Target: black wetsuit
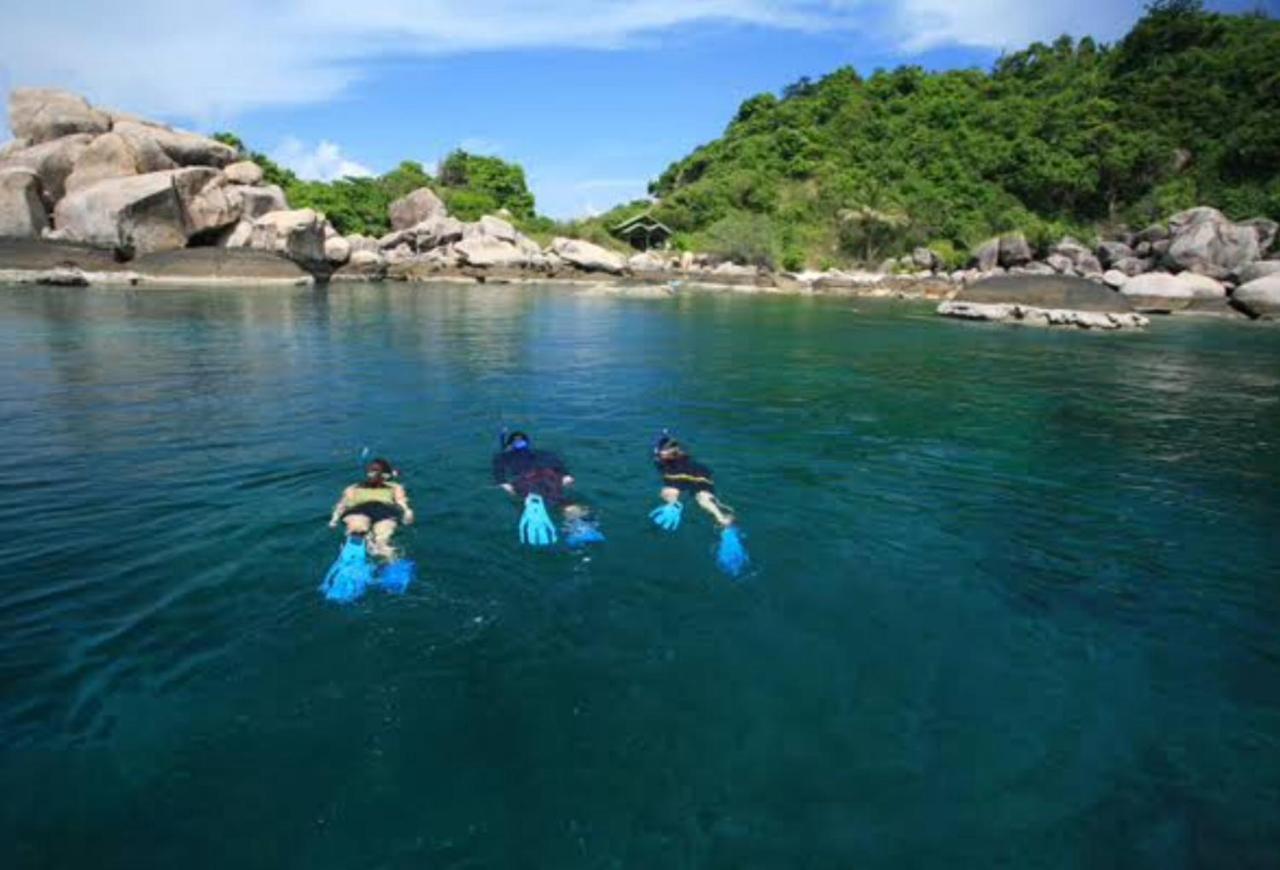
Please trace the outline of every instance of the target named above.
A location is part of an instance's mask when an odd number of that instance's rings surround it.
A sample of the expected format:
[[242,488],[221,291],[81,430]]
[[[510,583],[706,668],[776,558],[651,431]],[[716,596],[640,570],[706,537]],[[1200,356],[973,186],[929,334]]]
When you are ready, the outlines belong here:
[[570,475],[570,471],[559,456],[549,451],[526,449],[522,450],[506,450],[495,455],[492,463],[494,484],[510,484],[521,499],[532,493],[541,496],[548,507],[565,505],[573,501],[564,493],[563,478]]
[[662,475],[664,486],[679,489],[682,493],[695,494],[706,491],[714,494],[715,486],[712,471],[706,466],[696,462],[689,455],[682,455],[668,460],[659,459],[654,463]]

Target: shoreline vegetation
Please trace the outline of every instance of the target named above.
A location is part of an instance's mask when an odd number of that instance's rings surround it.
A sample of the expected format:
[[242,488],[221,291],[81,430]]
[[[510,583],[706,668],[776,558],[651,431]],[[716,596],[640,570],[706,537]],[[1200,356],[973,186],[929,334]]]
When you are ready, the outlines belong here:
[[[538,215],[520,166],[455,150],[432,175],[410,161],[379,177],[306,182],[225,132],[207,137],[101,107],[65,90],[14,88],[7,106],[16,140],[0,148],[0,281],[57,285],[282,284],[340,281],[604,282],[638,294],[663,295],[688,289],[915,297],[941,300],[939,313],[969,319],[1102,329],[1142,327],[1149,312],[1280,318],[1280,135],[1274,121],[1280,114],[1280,23],[1262,15],[1209,14],[1194,0],[1159,0],[1116,47],[1065,38],[1003,57],[991,73],[969,70],[930,74],[912,66],[862,79],[849,68],[745,101],[722,138],[677,161],[650,186],[654,197],[589,220],[559,223]],[[633,251],[609,230],[642,213],[673,231],[670,250]]]

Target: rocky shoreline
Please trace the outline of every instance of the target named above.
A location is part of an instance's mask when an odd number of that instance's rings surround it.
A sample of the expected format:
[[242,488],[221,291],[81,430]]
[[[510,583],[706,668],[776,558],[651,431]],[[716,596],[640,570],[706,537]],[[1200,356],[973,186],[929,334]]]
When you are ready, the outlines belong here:
[[8,108],[16,140],[0,149],[0,281],[54,285],[253,284],[291,286],[344,281],[601,282],[658,293],[694,290],[938,299],[940,314],[959,318],[1095,329],[1142,328],[1151,312],[1280,319],[1280,254],[1276,253],[1277,223],[1263,218],[1237,223],[1206,206],[1177,213],[1166,222],[1089,247],[1067,237],[1040,254],[1018,233],[1007,234],[976,247],[969,268],[947,271],[935,251],[919,247],[908,257],[883,262],[875,271],[779,273],[688,252],[644,252],[626,256],[583,240],[558,237],[543,245],[521,232],[501,213],[465,223],[452,216],[432,189],[421,187],[389,205],[390,232],[379,238],[341,234],[319,211],[290,208],[282,188],[264,183],[263,169],[223,142],[119,112],[97,108],[75,94],[50,89],[14,89]]

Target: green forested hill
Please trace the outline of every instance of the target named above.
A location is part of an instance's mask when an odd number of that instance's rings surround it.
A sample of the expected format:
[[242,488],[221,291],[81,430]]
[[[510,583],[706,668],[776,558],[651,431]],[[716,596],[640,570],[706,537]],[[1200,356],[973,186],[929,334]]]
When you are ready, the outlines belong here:
[[[1261,14],[1234,16],[1210,13],[1191,0],[1157,1],[1124,39],[1112,47],[1066,37],[1003,57],[990,72],[971,70],[930,73],[911,66],[862,78],[847,67],[816,81],[800,80],[778,95],[762,94],[743,103],[722,137],[674,163],[650,187],[660,201],[656,213],[686,245],[787,266],[877,258],[926,242],[956,262],[969,247],[998,232],[1021,228],[1035,243],[1123,224],[1143,226],[1179,209],[1200,204],[1217,206],[1233,217],[1280,216],[1280,23]],[[602,217],[612,222],[643,206],[635,202]]]

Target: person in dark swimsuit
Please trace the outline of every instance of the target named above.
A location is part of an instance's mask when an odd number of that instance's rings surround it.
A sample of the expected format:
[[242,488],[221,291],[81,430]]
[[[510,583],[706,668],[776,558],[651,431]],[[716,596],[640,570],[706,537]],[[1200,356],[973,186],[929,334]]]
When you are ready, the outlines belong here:
[[659,494],[666,504],[676,504],[686,493],[723,528],[734,523],[733,512],[718,500],[715,493],[715,482],[711,469],[697,462],[693,458],[675,438],[663,434],[654,447],[655,465],[662,477],[663,486]]
[[541,496],[547,507],[561,509],[566,520],[571,521],[584,517],[589,511],[565,490],[574,485],[575,479],[562,459],[551,451],[534,449],[528,435],[520,430],[504,434],[501,440],[502,449],[492,458],[493,483],[521,502],[530,494]]
[[369,553],[388,559],[394,558],[391,540],[400,523],[413,524],[414,517],[405,488],[395,480],[396,473],[389,461],[380,458],[370,461],[366,469],[366,479],[345,489],[333,510],[329,524],[331,528],[336,528],[340,521],[345,524],[347,535],[367,535]]

